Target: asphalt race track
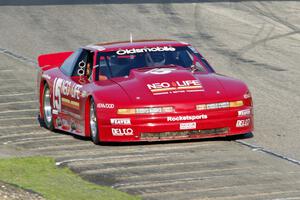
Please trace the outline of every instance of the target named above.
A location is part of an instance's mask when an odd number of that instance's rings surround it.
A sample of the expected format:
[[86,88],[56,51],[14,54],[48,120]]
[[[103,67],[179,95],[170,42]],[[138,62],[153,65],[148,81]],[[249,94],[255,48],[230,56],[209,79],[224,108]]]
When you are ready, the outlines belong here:
[[[0,1],[0,157],[26,155],[46,155],[55,157],[58,165],[68,166],[83,177],[98,184],[107,185],[132,194],[140,195],[146,199],[240,199],[244,200],[271,199],[282,199],[291,200],[300,199],[300,29],[300,2],[292,1],[189,1],[148,1],[144,0],[120,1],[99,1],[95,0],[55,1],[48,2],[41,0],[24,1],[20,0],[10,1]],[[234,141],[225,139],[182,142],[95,146],[88,140],[60,132],[52,133],[41,127],[37,119],[36,76],[36,59],[39,54],[61,51],[72,50],[82,45],[99,42],[129,39],[130,32],[137,39],[170,38],[189,42],[199,49],[219,73],[239,78],[245,81],[251,89],[255,106],[255,136]]]

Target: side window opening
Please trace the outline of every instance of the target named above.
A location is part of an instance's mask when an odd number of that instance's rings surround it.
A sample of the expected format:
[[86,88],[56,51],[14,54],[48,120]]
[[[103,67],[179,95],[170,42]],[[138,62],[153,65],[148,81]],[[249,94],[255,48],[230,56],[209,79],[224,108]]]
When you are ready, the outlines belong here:
[[101,80],[106,80],[111,77],[111,73],[112,73],[109,67],[108,68],[108,63],[110,62],[108,58],[106,57],[108,56],[100,56],[99,61],[99,65],[96,69],[96,81]]
[[77,60],[79,55],[81,54],[82,50],[83,49],[79,49],[76,51],[67,58],[61,66],[60,69],[64,74],[68,76],[72,76],[75,61]]
[[85,77],[86,78],[90,80],[91,80],[92,76],[93,58],[93,52],[92,52],[88,50],[83,50],[82,52],[75,63],[74,69],[72,75],[73,76]]

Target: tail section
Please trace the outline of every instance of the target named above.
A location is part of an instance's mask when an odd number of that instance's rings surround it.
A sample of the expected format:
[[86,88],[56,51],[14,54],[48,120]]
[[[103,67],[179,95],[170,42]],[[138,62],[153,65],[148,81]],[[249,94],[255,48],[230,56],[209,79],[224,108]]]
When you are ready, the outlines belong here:
[[73,52],[57,52],[59,53],[44,54],[39,56],[38,59],[38,64],[44,71],[55,67],[60,67],[62,64]]

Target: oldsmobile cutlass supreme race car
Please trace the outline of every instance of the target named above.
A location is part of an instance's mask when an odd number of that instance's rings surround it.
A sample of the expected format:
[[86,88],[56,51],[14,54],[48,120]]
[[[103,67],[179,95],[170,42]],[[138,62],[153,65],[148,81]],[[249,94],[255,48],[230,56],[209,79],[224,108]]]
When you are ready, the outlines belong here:
[[218,137],[222,137],[248,133],[253,130],[252,98],[247,86],[241,81],[217,74],[199,52],[189,44],[170,40],[153,40],[149,41],[120,42],[91,45],[81,48],[73,52],[64,52],[40,55],[38,61],[40,68],[38,82],[40,106],[40,116],[48,130],[58,129],[83,136],[90,137],[94,143],[117,141],[121,142],[140,141],[175,140]]

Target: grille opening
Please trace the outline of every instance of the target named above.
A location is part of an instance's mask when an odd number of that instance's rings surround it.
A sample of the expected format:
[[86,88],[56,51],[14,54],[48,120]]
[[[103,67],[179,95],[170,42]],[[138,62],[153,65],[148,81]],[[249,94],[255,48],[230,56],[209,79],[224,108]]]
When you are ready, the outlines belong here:
[[158,139],[171,138],[188,137],[197,135],[214,134],[224,134],[228,133],[228,129],[227,127],[225,128],[208,129],[200,130],[192,130],[182,131],[178,131],[162,132],[150,133],[144,132],[146,133],[141,133],[141,139]]

